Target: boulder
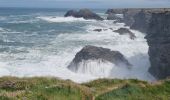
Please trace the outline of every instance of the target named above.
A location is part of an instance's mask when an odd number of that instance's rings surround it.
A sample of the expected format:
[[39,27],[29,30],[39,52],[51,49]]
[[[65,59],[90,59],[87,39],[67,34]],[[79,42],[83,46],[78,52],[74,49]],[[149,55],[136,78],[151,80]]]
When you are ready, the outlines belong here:
[[129,29],[125,28],[120,28],[120,29],[113,31],[119,33],[120,35],[124,35],[128,34],[131,40],[132,38],[134,40],[136,38],[135,34],[130,31]]
[[100,32],[103,30],[101,29],[95,29],[92,31]]
[[88,9],[80,9],[79,11],[71,10],[67,12],[64,16],[67,17],[72,16],[77,18],[81,18],[81,17],[88,20],[89,19],[102,20],[104,19],[102,18],[98,15],[95,13],[94,13]]
[[151,19],[150,18],[150,23],[147,31],[147,35],[146,37],[149,47],[149,52],[148,52],[150,57],[151,67],[149,68],[149,72],[158,79],[162,79],[166,78],[170,76],[170,12],[168,11],[163,11],[160,13],[153,13]]
[[106,61],[112,63],[116,65],[120,65],[131,66],[131,65],[122,54],[118,51],[111,51],[110,49],[99,47],[89,45],[87,46],[86,46],[75,55],[75,57],[68,67],[70,70],[75,69],[72,71],[77,71],[79,66],[78,67],[79,63],[81,63],[82,61],[93,60],[102,60],[103,62]]

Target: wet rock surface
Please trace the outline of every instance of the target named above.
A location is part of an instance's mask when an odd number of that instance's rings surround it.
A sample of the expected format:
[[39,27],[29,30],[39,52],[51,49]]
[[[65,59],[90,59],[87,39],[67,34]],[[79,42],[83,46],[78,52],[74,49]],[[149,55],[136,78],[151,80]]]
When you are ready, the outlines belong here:
[[80,62],[90,60],[100,60],[98,59],[105,61],[107,61],[116,65],[120,65],[119,64],[127,66],[131,66],[131,65],[122,54],[118,51],[111,51],[110,49],[99,47],[89,45],[87,46],[86,46],[75,55],[75,57],[68,67],[70,69],[72,69],[72,68],[72,67],[76,67],[77,68],[73,68],[73,69],[78,69],[79,66],[77,66]]
[[128,29],[126,28],[120,28],[120,29],[113,31],[119,33],[121,35],[127,35],[125,34],[129,35],[130,39],[134,39],[133,40],[136,38],[135,34]]
[[81,9],[78,11],[74,10],[70,10],[63,16],[67,17],[72,16],[72,17],[81,18],[81,17],[85,19],[93,19],[98,20],[102,20],[104,19],[100,17],[100,16],[88,9]]
[[101,29],[95,29],[92,31],[100,32],[103,30]]
[[[141,32],[146,33],[149,25],[150,20],[152,16],[152,13],[158,13],[166,11],[170,11],[170,9],[168,8],[144,8],[146,9],[142,8],[131,8],[127,9],[108,9],[106,13],[108,14],[108,17],[113,14],[123,14],[123,18],[121,22],[124,22],[128,27],[129,25],[131,29],[137,30]],[[116,22],[120,22],[118,18]]]
[[170,75],[170,12],[164,11],[166,12],[156,13],[152,14],[151,23],[150,21],[149,27],[147,33],[148,35],[146,37],[149,47],[149,54],[150,58],[151,66],[149,70],[150,73],[154,76],[159,79],[163,79],[169,77]]

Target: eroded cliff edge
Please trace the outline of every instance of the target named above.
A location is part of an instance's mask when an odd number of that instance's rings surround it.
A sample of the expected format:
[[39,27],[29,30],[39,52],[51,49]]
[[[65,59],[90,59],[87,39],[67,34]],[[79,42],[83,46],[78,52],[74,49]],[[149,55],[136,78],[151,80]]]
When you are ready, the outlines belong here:
[[115,14],[121,14],[123,15],[123,19],[120,21],[119,21],[121,19],[115,19],[114,17],[115,20],[119,20],[117,21],[125,23],[128,27],[129,25],[131,29],[137,30],[141,32],[146,33],[149,26],[149,23],[152,16],[152,13],[157,13],[161,12],[170,11],[170,8],[130,8],[126,9],[108,9],[106,13],[108,14],[108,18],[111,19],[113,19],[114,18],[110,18],[111,17]]
[[166,11],[159,13],[154,13],[152,14],[152,18],[150,19],[150,23],[147,32],[148,35],[146,37],[149,47],[149,54],[150,58],[151,66],[149,70],[149,72],[153,75],[158,79],[162,79],[166,78],[170,76],[170,12]]

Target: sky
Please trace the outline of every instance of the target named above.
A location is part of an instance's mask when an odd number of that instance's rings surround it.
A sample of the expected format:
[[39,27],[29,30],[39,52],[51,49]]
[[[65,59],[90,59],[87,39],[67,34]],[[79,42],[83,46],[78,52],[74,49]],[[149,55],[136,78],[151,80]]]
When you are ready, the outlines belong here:
[[34,8],[170,8],[170,0],[0,0],[0,7],[17,7]]

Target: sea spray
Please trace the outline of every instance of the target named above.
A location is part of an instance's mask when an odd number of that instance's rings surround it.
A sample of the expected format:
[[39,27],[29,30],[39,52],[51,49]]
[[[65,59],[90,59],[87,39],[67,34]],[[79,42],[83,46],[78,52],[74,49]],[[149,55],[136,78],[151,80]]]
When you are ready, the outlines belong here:
[[[0,35],[0,39],[4,41],[12,41],[16,43],[30,43],[34,44],[29,46],[27,45],[1,45],[0,49],[5,48],[9,48],[0,52],[0,68],[1,76],[6,76],[8,75],[20,77],[46,76],[58,77],[64,79],[70,79],[76,82],[84,82],[102,77],[113,78],[136,78],[144,80],[154,80],[154,78],[148,73],[148,69],[150,65],[148,54],[148,46],[146,41],[144,38],[144,34],[137,31],[131,30],[135,35],[137,39],[132,40],[126,35],[121,35],[112,31],[123,27],[130,28],[121,23],[112,23],[115,21],[106,21],[108,20],[101,21],[85,20],[81,18],[68,18],[62,17],[66,11],[64,9],[62,15],[60,10],[59,14],[57,11],[41,10],[43,11],[32,12],[32,13],[25,11],[24,12],[20,11],[16,14],[9,12],[3,11],[7,14],[2,16],[6,19],[0,25],[1,29]],[[105,63],[97,61],[90,61],[86,62],[86,68],[81,67],[77,73],[70,71],[67,67],[74,57],[78,51],[82,49],[86,45],[92,45],[111,49],[112,50],[120,51],[133,66],[130,70],[122,67],[115,66],[109,63],[105,62]],[[94,32],[93,29],[101,29],[104,31],[98,32]],[[13,21],[15,23],[9,23]],[[60,14],[60,16],[57,15]]]

